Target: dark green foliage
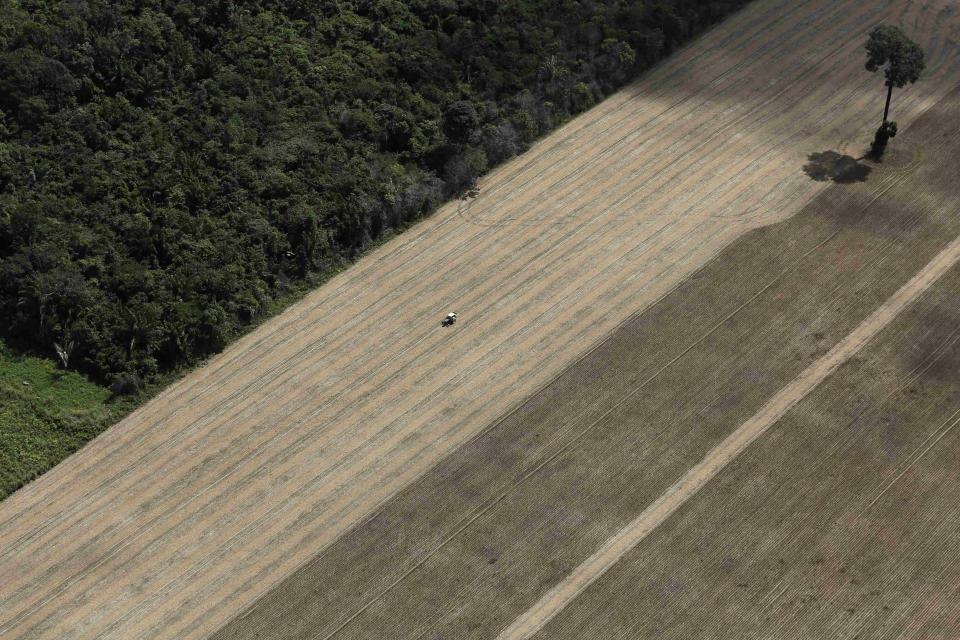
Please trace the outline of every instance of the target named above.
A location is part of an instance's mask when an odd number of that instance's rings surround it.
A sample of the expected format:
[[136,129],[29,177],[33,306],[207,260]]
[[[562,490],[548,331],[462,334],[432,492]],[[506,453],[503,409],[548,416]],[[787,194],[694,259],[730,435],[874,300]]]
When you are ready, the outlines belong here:
[[873,72],[883,69],[887,84],[899,88],[907,84],[916,82],[925,67],[924,54],[921,48],[907,37],[899,28],[891,25],[879,25],[870,31],[866,47],[868,58],[865,66],[868,71]]
[[0,336],[21,350],[32,351],[86,373],[121,394],[216,351],[263,315],[272,302],[342,266],[384,233],[427,214],[445,198],[470,186],[481,172],[515,154],[570,115],[590,105],[747,0],[568,0],[410,0],[347,0],[307,3],[288,0],[63,2],[0,0]]
[[472,102],[465,100],[460,100],[450,105],[443,114],[442,127],[444,133],[450,141],[456,144],[464,144],[475,141],[477,135],[480,122],[477,112]]
[[871,156],[878,160],[882,158],[885,152],[890,139],[896,136],[897,132],[897,124],[894,122],[884,122],[876,131],[874,140],[871,147]]

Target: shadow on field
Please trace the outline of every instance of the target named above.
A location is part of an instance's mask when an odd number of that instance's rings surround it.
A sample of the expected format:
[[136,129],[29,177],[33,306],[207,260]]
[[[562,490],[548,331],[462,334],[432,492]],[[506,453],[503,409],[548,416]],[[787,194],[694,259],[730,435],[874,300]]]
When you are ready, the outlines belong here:
[[803,166],[803,171],[812,179],[816,181],[832,181],[836,183],[845,184],[865,181],[872,170],[868,165],[861,164],[859,160],[847,155],[841,155],[834,151],[825,151],[823,152],[811,153],[808,157],[808,163]]

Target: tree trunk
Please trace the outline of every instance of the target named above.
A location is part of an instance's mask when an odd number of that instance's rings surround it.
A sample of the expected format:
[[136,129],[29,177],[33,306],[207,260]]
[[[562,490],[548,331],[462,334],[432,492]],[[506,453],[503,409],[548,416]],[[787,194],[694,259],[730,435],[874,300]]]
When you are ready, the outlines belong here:
[[73,347],[73,341],[66,341],[64,347],[57,343],[54,343],[55,352],[56,352],[61,362],[64,370],[68,369],[69,357]]
[[892,94],[893,84],[889,81],[887,82],[888,90],[883,118],[883,124],[885,125],[887,122],[891,100]]

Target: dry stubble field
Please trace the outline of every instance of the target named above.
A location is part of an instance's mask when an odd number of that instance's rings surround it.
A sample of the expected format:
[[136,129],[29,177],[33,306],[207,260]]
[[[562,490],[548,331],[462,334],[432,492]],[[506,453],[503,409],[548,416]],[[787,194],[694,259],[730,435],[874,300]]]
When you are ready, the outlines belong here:
[[[660,302],[613,333],[608,340],[506,418],[451,455],[215,635],[216,640],[264,638],[336,639],[494,638],[646,508],[717,445],[806,370],[816,365],[948,246],[953,262],[959,258],[960,202],[954,163],[939,161],[960,156],[960,93],[958,89],[905,132],[925,153],[899,149],[862,184],[832,186],[789,221],[751,233],[731,246]],[[859,369],[860,355],[831,377],[772,426],[772,432],[681,512],[659,529],[571,604],[542,633],[542,638],[836,637],[832,626],[779,627],[786,612],[764,610],[764,598],[777,583],[768,567],[752,572],[799,523],[822,529],[832,518],[816,506],[827,494],[840,506],[859,507],[909,462],[945,425],[937,416],[959,411],[960,385],[950,353],[958,338],[960,268],[952,273],[875,342],[899,349],[898,359]],[[869,620],[892,635],[909,630],[902,615],[938,570],[959,590],[960,570],[949,568],[960,549],[954,510],[960,478],[954,471],[954,485],[944,486],[938,474],[917,477],[928,501],[914,510],[954,515],[889,542],[907,547],[934,534],[921,559],[884,557],[882,563],[918,572],[917,582],[901,583],[880,569],[861,576],[858,588],[900,615]],[[887,550],[834,545],[831,571],[843,555],[868,568]],[[788,558],[819,553],[817,530],[810,531]],[[849,623],[845,607],[831,600],[819,615]],[[890,531],[910,528],[894,504],[883,525]],[[944,384],[929,390],[914,376],[935,368]],[[896,412],[898,393],[908,394],[918,415]],[[953,608],[949,592],[929,610]],[[816,417],[816,424],[795,427],[796,415]],[[872,362],[879,347],[869,341],[863,359]],[[775,565],[783,575],[797,567],[786,560]],[[846,463],[846,473],[829,473],[838,459]],[[843,432],[855,413],[857,434]],[[874,331],[897,316],[881,314]],[[834,405],[819,412],[824,392]],[[908,287],[907,303],[923,291]],[[810,569],[808,580],[830,575]],[[752,526],[727,527],[741,518]],[[736,504],[742,493],[754,503]],[[741,580],[753,588],[732,589]],[[810,593],[807,584],[790,593]]]
[[543,628],[537,639],[591,638],[629,639],[641,637],[726,639],[797,638],[906,638],[948,640],[960,638],[960,456],[960,269],[954,267],[864,349],[788,413],[777,425],[703,491]]
[[[0,504],[0,637],[9,638],[199,638],[208,636],[424,472],[556,376],[623,321],[654,303],[750,228],[792,216],[824,187],[799,171],[809,153],[830,150],[858,155],[875,124],[881,82],[861,69],[865,30],[883,19],[902,24],[925,46],[930,64],[926,80],[897,96],[895,117],[906,126],[943,97],[960,78],[955,2],[759,0],[635,84],[566,126],[484,180],[478,199],[450,204],[419,226],[381,248],[175,385],[42,478]],[[441,331],[437,320],[450,307],[463,318],[453,330]],[[669,432],[659,442],[679,470],[690,461],[670,451]],[[903,135],[906,170],[920,156]],[[866,193],[881,194],[886,183],[879,179],[865,183]],[[773,268],[758,261],[742,277]],[[553,568],[555,578],[571,568],[561,563]]]
[[737,640],[831,638],[954,640],[960,636],[960,433],[960,303],[960,269],[953,269],[872,343],[813,392],[720,476],[562,611],[535,636],[536,640],[586,638],[621,640],[641,638]]

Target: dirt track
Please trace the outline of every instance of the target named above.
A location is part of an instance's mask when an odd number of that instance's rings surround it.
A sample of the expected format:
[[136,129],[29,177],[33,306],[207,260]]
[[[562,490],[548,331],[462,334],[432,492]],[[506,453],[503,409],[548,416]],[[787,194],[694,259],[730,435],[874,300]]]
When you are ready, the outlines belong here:
[[[376,252],[237,344],[0,506],[0,636],[14,638],[198,638],[208,635],[434,463],[544,384],[631,314],[648,306],[748,228],[791,215],[822,188],[799,171],[809,153],[832,149],[858,156],[875,125],[881,90],[879,80],[862,70],[862,34],[882,18],[902,23],[926,46],[930,60],[928,79],[895,97],[895,117],[904,127],[960,80],[957,21],[943,11],[951,2],[759,2],[672,59],[641,82],[579,118],[485,180],[477,200],[453,204]],[[439,317],[451,307],[463,318],[451,331],[438,328]]]

